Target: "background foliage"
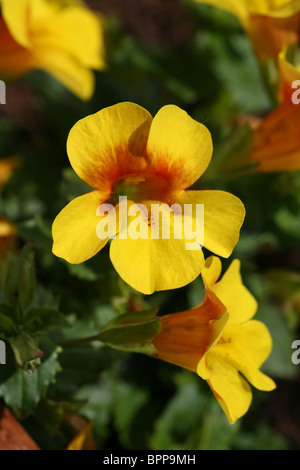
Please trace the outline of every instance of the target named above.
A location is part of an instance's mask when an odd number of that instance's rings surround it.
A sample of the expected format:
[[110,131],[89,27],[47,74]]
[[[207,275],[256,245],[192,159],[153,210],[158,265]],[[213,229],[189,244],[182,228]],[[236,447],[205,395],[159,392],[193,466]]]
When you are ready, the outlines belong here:
[[[2,191],[0,201],[0,214],[17,225],[19,249],[25,246],[25,251],[11,256],[8,261],[10,277],[2,266],[1,279],[1,311],[14,320],[16,315],[24,315],[26,330],[16,330],[14,325],[8,325],[9,346],[7,367],[0,367],[0,396],[43,450],[65,448],[78,427],[78,416],[94,423],[95,438],[100,449],[196,450],[201,449],[300,449],[299,367],[291,362],[291,343],[299,337],[300,293],[300,173],[270,174],[237,174],[218,171],[218,164],[233,154],[242,156],[252,142],[248,126],[239,126],[237,118],[246,115],[262,116],[272,109],[272,103],[249,41],[236,19],[222,11],[195,3],[191,0],[129,1],[114,1],[90,1],[92,6],[108,15],[106,38],[108,69],[97,74],[97,85],[92,101],[84,104],[48,75],[37,71],[7,87],[7,105],[0,108],[0,157],[19,155],[23,162]],[[194,374],[144,356],[117,351],[104,346],[102,342],[81,343],[70,340],[95,335],[111,319],[137,301],[147,308],[159,306],[161,315],[195,306],[202,299],[203,291],[199,279],[185,288],[142,297],[119,279],[109,260],[107,247],[91,260],[81,265],[69,265],[52,254],[51,225],[58,212],[72,199],[86,192],[87,187],[70,168],[65,148],[68,132],[77,120],[120,101],[132,101],[146,108],[153,115],[165,104],[176,104],[207,126],[213,135],[215,150],[211,168],[198,184],[199,188],[226,189],[244,201],[247,213],[240,240],[231,258],[223,263],[224,269],[235,256],[241,259],[244,281],[260,303],[256,318],[266,323],[273,337],[274,349],[263,369],[277,381],[277,390],[270,393],[254,392],[253,404],[246,416],[233,425],[229,425],[207,384]],[[33,362],[34,373],[16,367],[15,360],[21,364],[27,357],[40,357],[39,350],[47,353]],[[21,313],[13,310],[16,295],[24,307]]]

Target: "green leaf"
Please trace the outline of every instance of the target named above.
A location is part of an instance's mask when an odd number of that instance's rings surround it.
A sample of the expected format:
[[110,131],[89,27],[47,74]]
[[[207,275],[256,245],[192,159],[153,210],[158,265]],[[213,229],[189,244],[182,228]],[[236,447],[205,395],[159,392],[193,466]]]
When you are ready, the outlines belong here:
[[32,308],[26,315],[24,326],[26,332],[33,334],[44,334],[56,327],[71,327],[70,323],[66,319],[63,314],[56,310],[51,308],[41,307]]
[[131,313],[133,312],[123,314],[114,319],[97,335],[97,339],[116,349],[131,352],[137,352],[151,355],[155,354],[155,349],[152,343],[153,338],[160,332],[161,323],[157,316],[158,308],[154,308],[149,310]]
[[37,341],[25,333],[21,333],[19,336],[10,339],[10,344],[12,348],[17,364],[22,368],[29,362],[42,357],[45,353],[37,346]]
[[13,320],[13,310],[8,306],[6,304],[0,303],[0,336],[8,337],[14,334],[15,334],[16,326],[14,321]]
[[27,244],[20,253],[15,254],[15,253],[8,252],[7,259],[7,267],[6,276],[4,282],[4,295],[9,305],[15,308],[19,308],[23,311],[29,306],[32,301],[34,293],[35,285],[34,255],[32,248],[32,244]]
[[58,347],[44,338],[42,345],[45,355],[40,364],[34,371],[29,372],[15,367],[14,357],[10,348],[7,348],[7,363],[4,367],[0,367],[0,397],[2,397],[6,405],[10,407],[17,416],[22,419],[28,415],[38,403],[42,397],[44,397],[48,387],[54,380],[56,375],[61,369],[58,360],[58,356],[62,349]]

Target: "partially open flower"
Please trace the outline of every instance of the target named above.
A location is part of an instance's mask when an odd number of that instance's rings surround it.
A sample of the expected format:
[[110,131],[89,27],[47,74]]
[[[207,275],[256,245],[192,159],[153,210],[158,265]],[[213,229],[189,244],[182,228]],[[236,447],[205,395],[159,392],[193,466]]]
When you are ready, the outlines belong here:
[[251,153],[251,158],[259,163],[256,171],[261,172],[276,172],[294,170],[300,169],[300,104],[293,103],[293,97],[297,92],[293,86],[294,82],[300,79],[300,68],[293,65],[288,62],[283,51],[279,56],[280,81],[279,92],[279,106],[267,116],[258,122],[254,129],[254,138],[253,147]]
[[34,69],[42,69],[54,76],[81,99],[86,100],[90,98],[94,89],[94,75],[91,69],[98,70],[104,69],[103,19],[99,14],[95,14],[85,6],[83,2],[64,2],[60,0],[20,0],[16,1],[6,0],[1,0],[0,35],[0,73],[5,78],[21,76]]
[[300,6],[298,0],[276,0],[272,1],[266,0],[196,0],[196,1],[221,8],[237,16],[251,40],[257,56],[262,60],[269,57],[276,59],[281,50],[288,45],[297,43],[299,35],[300,21]]
[[152,342],[157,352],[157,358],[190,370],[196,373],[200,361],[206,352],[216,344],[228,320],[228,315],[225,307],[211,291],[207,291],[204,301],[198,307],[185,311],[160,317],[161,325],[161,331]]
[[231,424],[247,412],[252,400],[252,393],[250,383],[259,390],[272,391],[276,386],[273,380],[263,373],[259,369],[272,351],[272,340],[268,329],[262,322],[252,319],[256,312],[257,306],[256,300],[243,284],[240,273],[240,261],[235,259],[220,280],[221,268],[221,260],[216,257],[210,257],[206,261],[202,276],[207,289],[212,290],[226,307],[229,314],[229,318],[218,342],[204,355],[197,368],[197,373],[207,381]]

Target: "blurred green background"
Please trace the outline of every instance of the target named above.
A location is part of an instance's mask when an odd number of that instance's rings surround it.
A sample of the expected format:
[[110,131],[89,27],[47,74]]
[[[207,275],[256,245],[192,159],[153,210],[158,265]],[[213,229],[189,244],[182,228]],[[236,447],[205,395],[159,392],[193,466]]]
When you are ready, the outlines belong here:
[[[24,161],[1,192],[0,215],[17,224],[20,248],[29,241],[34,242],[36,280],[34,305],[61,311],[71,327],[54,329],[40,337],[40,348],[47,353],[33,376],[11,364],[0,370],[0,396],[20,420],[29,433],[43,449],[60,449],[65,447],[73,436],[72,416],[77,415],[94,422],[95,437],[99,448],[104,450],[137,449],[161,450],[240,449],[300,449],[300,367],[291,363],[292,341],[299,338],[300,299],[300,173],[227,175],[216,172],[214,162],[246,150],[252,141],[247,128],[237,126],[237,117],[245,115],[263,116],[273,109],[259,66],[248,39],[235,18],[223,11],[195,3],[191,0],[117,0],[96,0],[87,3],[107,15],[106,48],[108,69],[98,73],[95,93],[89,103],[83,103],[47,74],[36,71],[19,81],[7,85],[7,105],[0,108],[0,158],[18,154]],[[212,132],[215,150],[211,168],[197,184],[198,188],[224,189],[239,197],[245,204],[247,214],[239,242],[231,258],[223,261],[224,270],[235,257],[241,259],[244,282],[258,300],[259,306],[256,318],[265,322],[273,336],[273,352],[262,369],[278,383],[275,392],[265,393],[253,389],[253,401],[249,412],[234,425],[230,425],[207,384],[193,373],[142,355],[125,353],[110,349],[99,343],[63,345],[64,341],[96,334],[115,315],[126,310],[132,297],[147,306],[160,306],[160,314],[173,313],[196,305],[202,300],[203,290],[199,279],[184,288],[144,297],[133,291],[118,277],[109,260],[107,247],[83,265],[69,265],[52,254],[51,225],[56,215],[69,201],[85,192],[87,188],[70,167],[66,152],[66,142],[69,131],[78,119],[121,101],[131,101],[144,107],[153,115],[165,104],[177,104]]]

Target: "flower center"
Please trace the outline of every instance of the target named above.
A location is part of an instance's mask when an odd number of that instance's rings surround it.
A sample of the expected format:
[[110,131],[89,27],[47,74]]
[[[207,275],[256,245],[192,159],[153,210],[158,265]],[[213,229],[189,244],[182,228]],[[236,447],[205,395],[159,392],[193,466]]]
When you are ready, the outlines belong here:
[[113,202],[117,204],[120,197],[127,197],[127,199],[137,203],[147,200],[158,200],[166,203],[170,198],[170,188],[167,180],[160,175],[138,174],[133,174],[131,175],[127,175],[116,180],[112,186],[112,194]]

